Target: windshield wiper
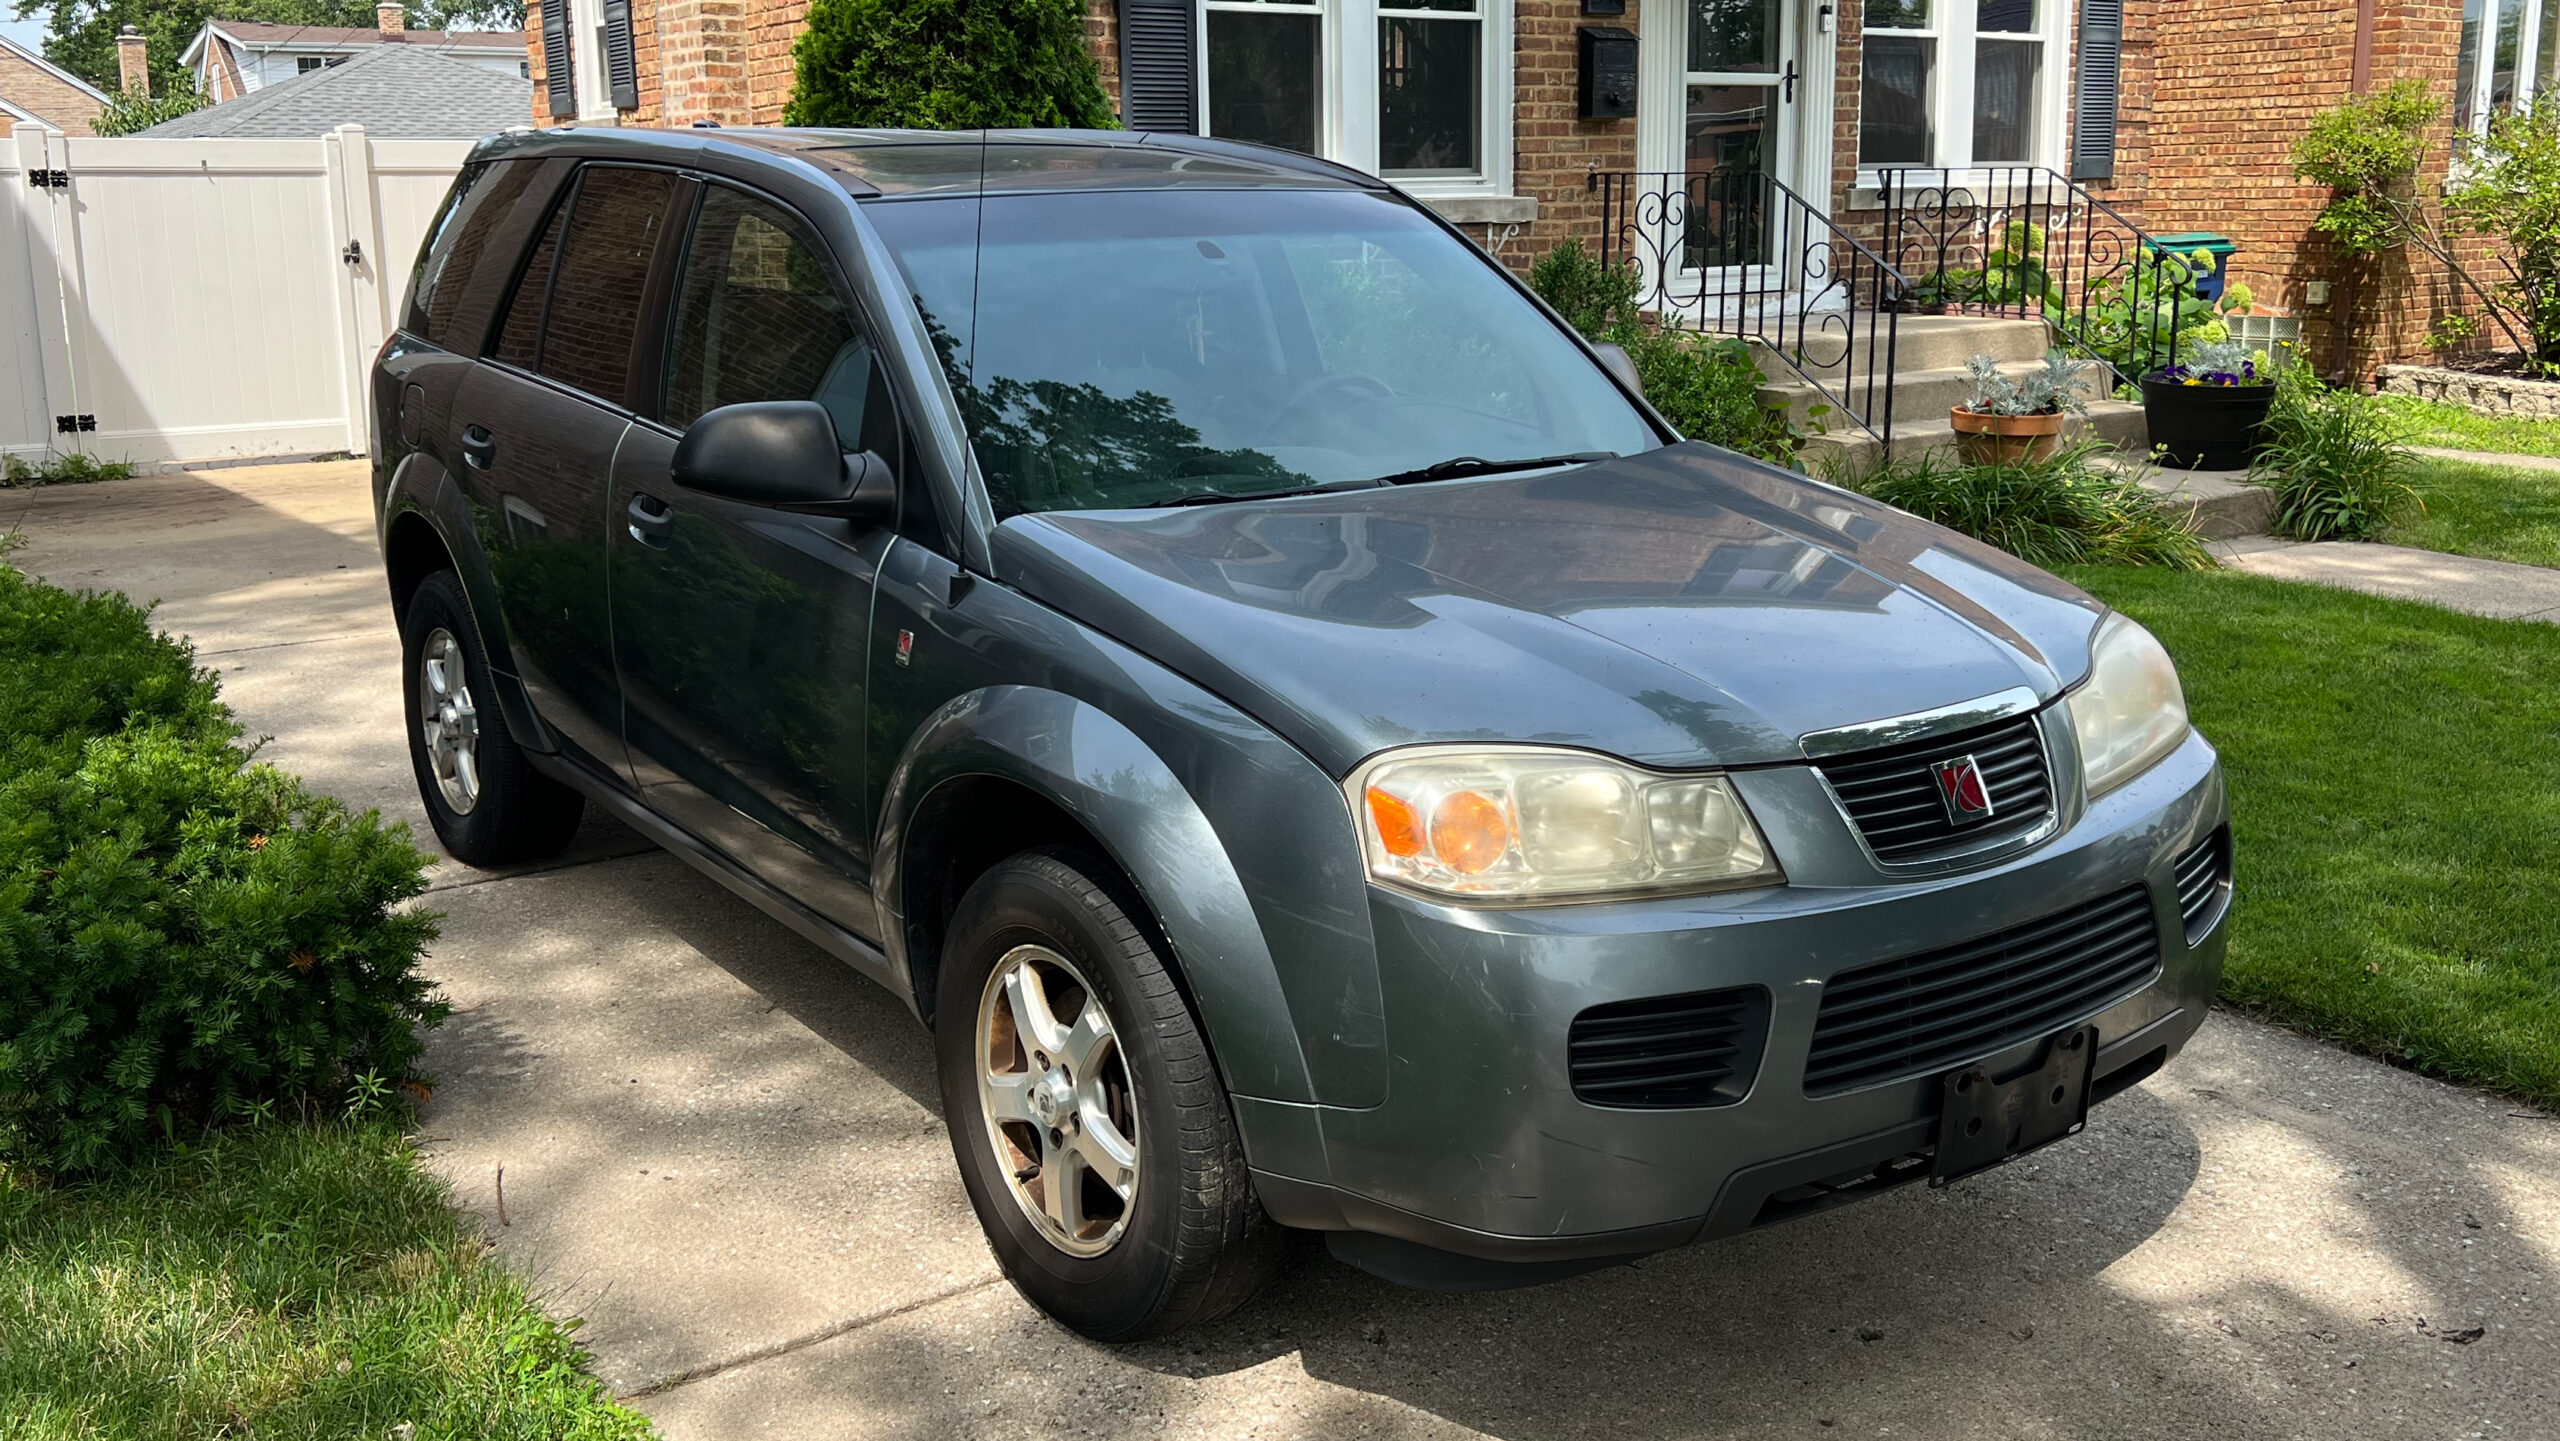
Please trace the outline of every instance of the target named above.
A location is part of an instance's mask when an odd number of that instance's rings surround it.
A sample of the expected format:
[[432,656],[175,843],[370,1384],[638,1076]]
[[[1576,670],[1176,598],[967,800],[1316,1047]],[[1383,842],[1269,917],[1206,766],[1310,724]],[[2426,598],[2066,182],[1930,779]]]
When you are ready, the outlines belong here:
[[1228,502],[1293,497],[1375,487],[1385,483],[1371,478],[1345,481],[1335,481],[1301,487],[1243,492],[1198,491],[1145,503],[1139,508],[1160,508],[1204,505]]
[[1529,470],[1571,464],[1591,463],[1616,458],[1618,453],[1611,451],[1586,451],[1550,456],[1501,460],[1490,460],[1473,456],[1456,457],[1419,468],[1379,477],[1374,483],[1382,486],[1407,484]]

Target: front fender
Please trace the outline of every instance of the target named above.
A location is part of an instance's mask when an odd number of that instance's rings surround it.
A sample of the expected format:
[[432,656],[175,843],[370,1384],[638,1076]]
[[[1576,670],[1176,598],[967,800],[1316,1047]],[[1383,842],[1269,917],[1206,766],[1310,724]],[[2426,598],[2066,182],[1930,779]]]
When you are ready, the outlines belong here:
[[1294,1101],[1315,1100],[1315,1090],[1273,955],[1245,887],[1215,827],[1165,760],[1124,724],[1092,705],[1056,691],[1008,684],[965,693],[940,707],[915,733],[888,784],[874,882],[895,964],[914,975],[913,959],[905,955],[904,860],[909,823],[937,786],[981,775],[1015,782],[1049,799],[1091,833],[1137,889],[1166,934],[1231,1094]]

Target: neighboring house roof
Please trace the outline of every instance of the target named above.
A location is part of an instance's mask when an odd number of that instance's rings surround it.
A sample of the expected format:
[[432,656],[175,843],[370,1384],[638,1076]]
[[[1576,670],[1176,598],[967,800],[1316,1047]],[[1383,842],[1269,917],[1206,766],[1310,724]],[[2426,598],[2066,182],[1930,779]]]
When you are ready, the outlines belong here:
[[520,52],[527,46],[523,32],[510,30],[470,31],[406,30],[398,41],[388,41],[379,28],[294,25],[225,20],[205,24],[178,59],[180,64],[195,65],[209,37],[217,36],[235,47],[252,50],[280,50],[319,53],[355,50],[391,43],[430,49],[444,48]]
[[87,134],[95,117],[110,101],[108,94],[32,50],[0,35],[0,113],[13,122],[43,123],[72,134]]
[[361,124],[371,136],[402,138],[475,138],[529,123],[531,82],[423,48],[390,44],[377,46],[340,64],[274,83],[255,92],[137,132],[151,138],[249,137],[311,137],[348,123]]

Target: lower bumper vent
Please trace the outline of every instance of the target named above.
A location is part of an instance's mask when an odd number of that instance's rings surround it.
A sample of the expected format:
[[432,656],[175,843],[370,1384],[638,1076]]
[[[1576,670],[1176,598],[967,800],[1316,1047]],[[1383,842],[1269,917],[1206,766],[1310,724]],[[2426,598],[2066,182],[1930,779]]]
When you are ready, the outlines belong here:
[[2160,968],[2160,945],[2150,891],[2137,887],[1970,942],[1840,972],[1825,985],[1805,1072],[1806,1093],[1820,1095],[1932,1072],[2052,1034],[2103,1009],[2148,982]]
[[1765,1047],[1769,1005],[1768,991],[1754,986],[1613,1003],[1588,1009],[1575,1018],[1569,1031],[1568,1054],[1572,1090],[1579,1100],[1598,1106],[1654,1109],[1707,1107],[1734,1104],[1747,1094]]
[[2231,850],[2228,826],[2219,829],[2177,859],[2173,867],[2180,911],[2185,927],[2186,938],[2190,946],[2203,937],[2218,918],[2218,911],[2231,879]]

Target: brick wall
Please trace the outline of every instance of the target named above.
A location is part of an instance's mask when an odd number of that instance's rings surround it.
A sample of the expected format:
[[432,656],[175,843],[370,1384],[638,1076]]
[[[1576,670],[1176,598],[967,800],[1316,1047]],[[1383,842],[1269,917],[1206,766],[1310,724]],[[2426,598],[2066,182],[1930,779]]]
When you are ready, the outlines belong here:
[[70,136],[88,136],[101,107],[90,95],[46,69],[6,50],[0,50],[0,95]]
[[[1636,168],[1636,120],[1578,120],[1579,29],[1586,24],[1619,26],[1639,32],[1641,0],[1630,0],[1625,17],[1583,17],[1578,0],[1515,0],[1514,194],[1537,199],[1539,215],[1498,251],[1505,261],[1523,270],[1565,238],[1578,237],[1596,244],[1601,228],[1600,205],[1588,178],[1595,171],[1628,171]],[[1501,241],[1499,230],[1484,238]],[[1483,237],[1485,227],[1469,227]]]

